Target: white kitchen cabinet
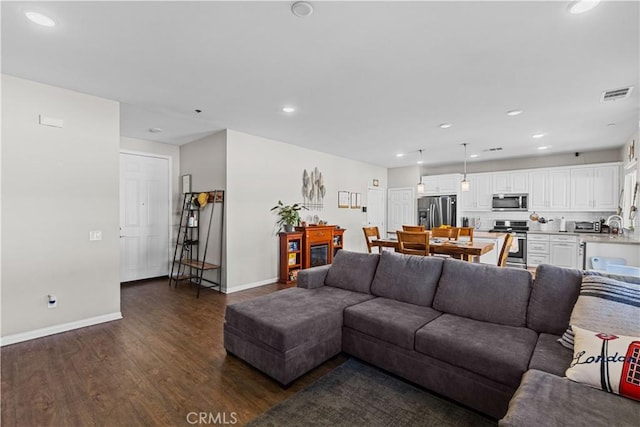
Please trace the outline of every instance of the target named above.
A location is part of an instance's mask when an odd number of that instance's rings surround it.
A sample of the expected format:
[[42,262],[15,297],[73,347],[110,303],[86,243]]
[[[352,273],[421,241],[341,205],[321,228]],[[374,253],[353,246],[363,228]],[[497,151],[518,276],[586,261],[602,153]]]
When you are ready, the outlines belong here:
[[579,261],[578,240],[578,236],[560,235],[550,235],[550,263],[555,266],[571,268],[582,268]]
[[540,169],[542,170],[530,172],[529,177],[530,186],[529,197],[529,210],[565,210],[570,208],[570,203],[571,175],[569,169]]
[[616,209],[618,205],[619,189],[619,166],[610,166],[583,167],[571,169],[571,201],[570,208],[574,210],[593,211],[611,211]]
[[527,265],[530,267],[535,267],[541,264],[549,264],[562,267],[573,268],[580,268],[578,235],[547,234],[529,233],[527,236]]
[[541,264],[550,264],[549,251],[549,234],[537,234],[527,233],[527,267],[536,267]]
[[503,193],[528,193],[529,189],[528,179],[530,175],[526,172],[505,172],[503,173],[497,173],[493,175],[493,183],[492,181],[493,192],[498,194]]
[[470,191],[461,193],[463,211],[491,211],[492,187],[492,174],[468,174],[467,177],[470,182]]
[[447,174],[443,175],[423,176],[421,179],[425,186],[425,195],[446,195],[457,194],[460,186],[461,176],[460,174]]

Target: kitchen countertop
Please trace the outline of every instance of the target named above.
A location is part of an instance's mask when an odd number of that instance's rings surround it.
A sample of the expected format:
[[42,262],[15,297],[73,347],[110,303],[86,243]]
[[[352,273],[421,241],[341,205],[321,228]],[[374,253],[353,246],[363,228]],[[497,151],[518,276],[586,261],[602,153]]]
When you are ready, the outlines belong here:
[[474,238],[478,238],[495,239],[503,238],[506,234],[505,232],[498,232],[478,231],[474,231]]
[[640,240],[635,236],[630,236],[626,234],[620,235],[593,233],[560,232],[556,230],[544,231],[538,230],[530,231],[527,233],[530,234],[563,235],[578,236],[582,242],[604,243],[627,244],[640,244]]

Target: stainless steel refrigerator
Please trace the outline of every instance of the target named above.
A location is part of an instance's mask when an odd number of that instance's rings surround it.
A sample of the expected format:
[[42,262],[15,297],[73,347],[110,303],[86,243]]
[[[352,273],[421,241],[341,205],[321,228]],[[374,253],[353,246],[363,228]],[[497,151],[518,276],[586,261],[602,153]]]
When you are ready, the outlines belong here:
[[442,196],[431,196],[418,198],[418,225],[424,225],[426,229],[438,227],[441,225],[447,225],[456,226],[456,195],[444,195]]

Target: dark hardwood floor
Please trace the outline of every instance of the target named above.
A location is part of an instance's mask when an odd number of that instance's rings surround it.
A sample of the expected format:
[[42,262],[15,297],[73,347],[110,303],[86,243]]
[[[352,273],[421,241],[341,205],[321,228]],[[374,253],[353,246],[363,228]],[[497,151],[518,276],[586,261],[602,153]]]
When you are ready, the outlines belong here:
[[168,287],[166,279],[122,285],[122,320],[115,321],[4,347],[0,350],[1,362],[1,426],[136,426],[163,426],[209,424],[228,424],[243,425],[272,406],[290,396],[344,362],[347,356],[339,355],[296,381],[285,391],[274,381],[233,356],[227,356],[223,347],[222,329],[226,304],[269,293],[285,287],[275,284],[227,295],[205,290],[195,299],[195,289],[184,283],[176,289]]

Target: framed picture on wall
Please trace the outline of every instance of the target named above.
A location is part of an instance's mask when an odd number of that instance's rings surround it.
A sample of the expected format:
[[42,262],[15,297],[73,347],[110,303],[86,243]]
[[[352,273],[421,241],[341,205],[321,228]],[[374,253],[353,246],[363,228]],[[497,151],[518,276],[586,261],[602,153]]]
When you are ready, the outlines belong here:
[[185,174],[187,175],[182,175],[182,192],[183,194],[191,192],[191,174]]
[[347,191],[338,191],[338,207],[341,208],[349,208],[349,192]]
[[358,208],[359,210],[361,203],[361,197],[360,193],[351,193],[350,202],[350,207],[355,209]]

